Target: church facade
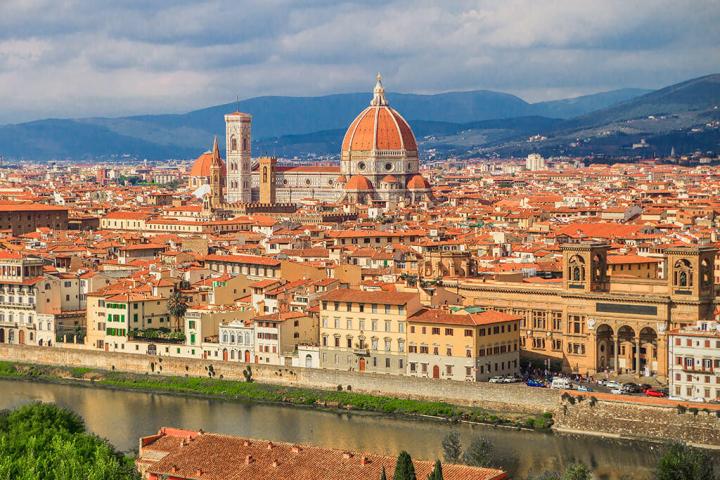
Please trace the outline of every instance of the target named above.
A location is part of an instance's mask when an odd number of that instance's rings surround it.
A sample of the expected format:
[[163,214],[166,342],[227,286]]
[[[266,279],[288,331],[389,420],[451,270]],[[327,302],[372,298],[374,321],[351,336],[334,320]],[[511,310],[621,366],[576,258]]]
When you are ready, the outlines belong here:
[[417,141],[407,121],[387,101],[381,79],[379,74],[370,105],[359,114],[350,125],[343,139],[340,166],[311,165],[297,166],[278,165],[275,158],[262,157],[253,162],[251,151],[251,139],[252,117],[248,113],[236,112],[225,115],[226,129],[226,160],[221,159],[216,146],[198,158],[192,168],[189,184],[192,189],[209,184],[206,203],[213,208],[238,209],[249,204],[294,204],[308,199],[333,203],[362,204],[386,208],[432,201],[431,187],[427,180],[420,174]]

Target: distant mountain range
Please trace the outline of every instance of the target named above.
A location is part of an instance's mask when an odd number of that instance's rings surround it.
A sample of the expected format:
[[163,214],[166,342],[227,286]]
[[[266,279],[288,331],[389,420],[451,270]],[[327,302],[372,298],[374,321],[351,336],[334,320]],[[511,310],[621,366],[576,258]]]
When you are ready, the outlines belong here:
[[[494,154],[524,154],[527,150],[548,153],[586,153],[604,142],[612,145],[608,152],[621,152],[627,142],[645,134],[649,139],[665,135],[686,135],[689,130],[712,120],[720,103],[720,75],[710,75],[659,90],[624,89],[556,101],[529,103],[514,95],[489,91],[454,92],[431,95],[388,93],[389,101],[410,123],[423,149],[430,154],[464,156]],[[253,114],[253,147],[255,155],[272,154],[280,156],[338,155],[344,131],[355,116],[368,105],[371,95],[367,93],[349,93],[316,97],[259,97],[175,115],[150,115],[114,118],[52,119],[0,126],[0,154],[6,158],[47,159],[108,159],[128,157],[141,159],[194,158],[209,147],[214,135],[224,136],[224,114],[238,109]],[[711,135],[700,143],[705,147],[715,145]],[[546,139],[529,143],[529,136],[542,135]],[[691,145],[697,138],[691,136],[685,140]]]

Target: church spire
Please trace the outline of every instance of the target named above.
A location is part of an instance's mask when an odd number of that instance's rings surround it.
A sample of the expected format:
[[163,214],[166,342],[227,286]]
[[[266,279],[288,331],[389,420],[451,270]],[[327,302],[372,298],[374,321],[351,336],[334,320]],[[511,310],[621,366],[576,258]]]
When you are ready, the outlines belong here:
[[220,163],[220,157],[218,141],[217,135],[214,136],[214,141],[212,149],[212,163]]
[[389,105],[385,97],[384,92],[384,88],[382,84],[382,75],[378,72],[376,79],[376,84],[374,88],[374,95],[372,100],[370,104],[372,106],[385,106]]

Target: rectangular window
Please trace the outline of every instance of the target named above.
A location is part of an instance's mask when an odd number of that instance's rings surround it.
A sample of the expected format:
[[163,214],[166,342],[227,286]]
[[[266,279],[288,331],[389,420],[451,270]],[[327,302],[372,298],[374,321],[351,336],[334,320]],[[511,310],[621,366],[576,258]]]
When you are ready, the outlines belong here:
[[448,336],[453,336],[453,329],[451,328],[445,328],[445,335]]
[[464,332],[464,336],[467,337],[473,337],[473,330],[471,329],[465,329]]

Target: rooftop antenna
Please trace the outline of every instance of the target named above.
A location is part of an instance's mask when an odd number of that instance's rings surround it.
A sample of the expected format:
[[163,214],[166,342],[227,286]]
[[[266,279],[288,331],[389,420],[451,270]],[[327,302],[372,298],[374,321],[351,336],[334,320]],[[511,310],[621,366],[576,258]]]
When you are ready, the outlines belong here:
[[239,96],[236,95],[236,110],[237,112],[241,111],[239,109]]

